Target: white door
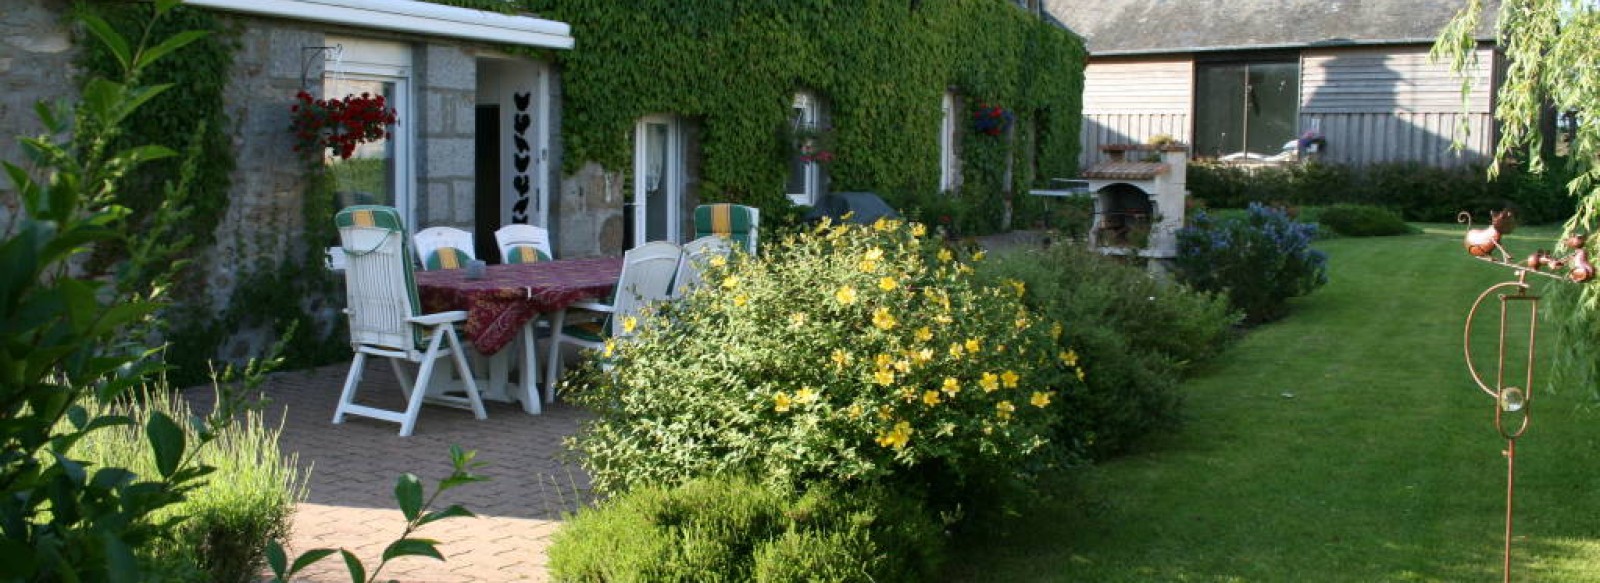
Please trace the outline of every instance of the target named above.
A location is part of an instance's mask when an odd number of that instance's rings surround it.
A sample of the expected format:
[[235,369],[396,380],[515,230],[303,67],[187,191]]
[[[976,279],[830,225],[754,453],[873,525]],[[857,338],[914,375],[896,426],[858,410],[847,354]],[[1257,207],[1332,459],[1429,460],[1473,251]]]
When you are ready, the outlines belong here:
[[481,60],[479,66],[479,82],[480,104],[496,104],[499,110],[500,196],[499,224],[526,224],[548,227],[548,174],[549,128],[548,93],[549,73],[546,64],[539,62],[503,60]]
[[633,228],[630,246],[637,246],[646,242],[663,240],[681,242],[682,197],[684,168],[683,157],[683,134],[680,122],[674,116],[654,115],[643,118],[636,127],[635,141],[634,194],[632,205]]

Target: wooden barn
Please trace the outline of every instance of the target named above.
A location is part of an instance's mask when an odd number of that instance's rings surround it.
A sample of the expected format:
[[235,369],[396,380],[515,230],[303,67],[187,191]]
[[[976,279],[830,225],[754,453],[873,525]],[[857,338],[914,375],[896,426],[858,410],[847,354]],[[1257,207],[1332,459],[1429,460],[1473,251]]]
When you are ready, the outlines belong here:
[[[1102,144],[1140,143],[1162,133],[1192,146],[1199,159],[1281,160],[1295,154],[1296,146],[1312,146],[1322,161],[1355,165],[1406,160],[1447,167],[1487,159],[1494,147],[1493,98],[1504,56],[1494,47],[1492,19],[1499,2],[1488,0],[1477,52],[1479,65],[1471,91],[1463,96],[1461,78],[1450,71],[1448,62],[1430,62],[1431,42],[1463,3],[1455,0],[1286,0],[1231,2],[1204,0],[1045,0],[1044,10],[1085,38],[1090,54],[1085,80],[1082,168],[1103,161]],[[1466,147],[1458,153],[1450,148],[1458,136]]]

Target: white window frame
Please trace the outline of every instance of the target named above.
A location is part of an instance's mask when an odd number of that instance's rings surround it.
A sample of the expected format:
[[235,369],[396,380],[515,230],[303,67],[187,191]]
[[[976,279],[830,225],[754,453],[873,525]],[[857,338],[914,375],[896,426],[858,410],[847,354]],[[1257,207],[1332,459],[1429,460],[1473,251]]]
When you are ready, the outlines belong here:
[[[790,199],[796,204],[806,206],[813,206],[820,195],[821,179],[821,166],[816,163],[804,163],[802,173],[803,192],[787,192]],[[792,112],[798,112],[798,116],[792,117],[790,123],[797,130],[801,124],[817,128],[821,123],[821,108],[818,100],[807,92],[797,92],[793,99]],[[798,152],[793,152],[790,156],[799,156]]]
[[657,178],[665,182],[666,208],[669,215],[666,222],[666,240],[677,242],[683,241],[682,235],[684,182],[684,133],[681,120],[676,115],[662,114],[653,114],[641,118],[636,124],[634,135],[634,164],[633,223],[635,246],[650,242],[648,238],[648,192],[645,145],[649,124],[665,124],[667,128],[666,151],[662,175]]
[[[330,54],[324,65],[324,79],[330,77],[391,82],[395,83],[395,95],[389,105],[396,110],[397,122],[393,127],[395,206],[409,226],[415,231],[416,219],[415,214],[414,137],[415,119],[412,104],[412,69],[411,48],[403,43],[346,37],[330,36],[325,39],[327,46],[335,47],[334,54]],[[339,98],[344,96],[325,95],[324,98]]]
[[942,192],[952,192],[956,189],[959,172],[955,148],[956,144],[956,98],[954,92],[946,91],[941,99],[942,119],[939,139],[940,143],[940,180],[939,187]]

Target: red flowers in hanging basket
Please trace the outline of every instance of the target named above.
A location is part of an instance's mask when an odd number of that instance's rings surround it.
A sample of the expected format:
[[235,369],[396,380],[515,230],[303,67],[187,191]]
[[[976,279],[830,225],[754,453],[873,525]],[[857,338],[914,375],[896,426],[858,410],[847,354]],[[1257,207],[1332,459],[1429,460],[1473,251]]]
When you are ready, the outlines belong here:
[[296,102],[291,108],[291,130],[296,138],[293,150],[309,161],[320,161],[328,148],[342,159],[350,159],[359,144],[393,138],[390,127],[397,123],[396,110],[388,107],[384,96],[367,93],[347,96],[341,99],[318,99],[302,89],[296,96]]
[[975,131],[992,136],[998,136],[1009,129],[1014,119],[1014,114],[1000,106],[979,102],[972,113],[974,127]]

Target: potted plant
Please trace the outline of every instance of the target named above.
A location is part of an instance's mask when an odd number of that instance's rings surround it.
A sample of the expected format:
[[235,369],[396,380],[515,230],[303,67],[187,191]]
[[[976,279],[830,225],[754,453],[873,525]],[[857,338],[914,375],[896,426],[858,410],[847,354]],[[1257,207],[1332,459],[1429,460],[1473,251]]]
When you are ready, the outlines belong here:
[[834,132],[832,127],[823,127],[810,124],[798,124],[791,131],[791,143],[794,149],[794,154],[802,163],[811,164],[826,164],[832,162],[836,156],[834,146]]
[[350,159],[360,144],[392,138],[391,127],[397,123],[397,111],[387,106],[384,96],[365,93],[332,99],[318,99],[305,90],[297,93],[295,102],[291,109],[291,130],[296,140],[293,150],[312,163],[320,163],[328,150],[342,159]]
[[974,128],[977,132],[992,136],[999,136],[1010,128],[1015,116],[1009,111],[998,105],[991,105],[980,101],[972,113]]

